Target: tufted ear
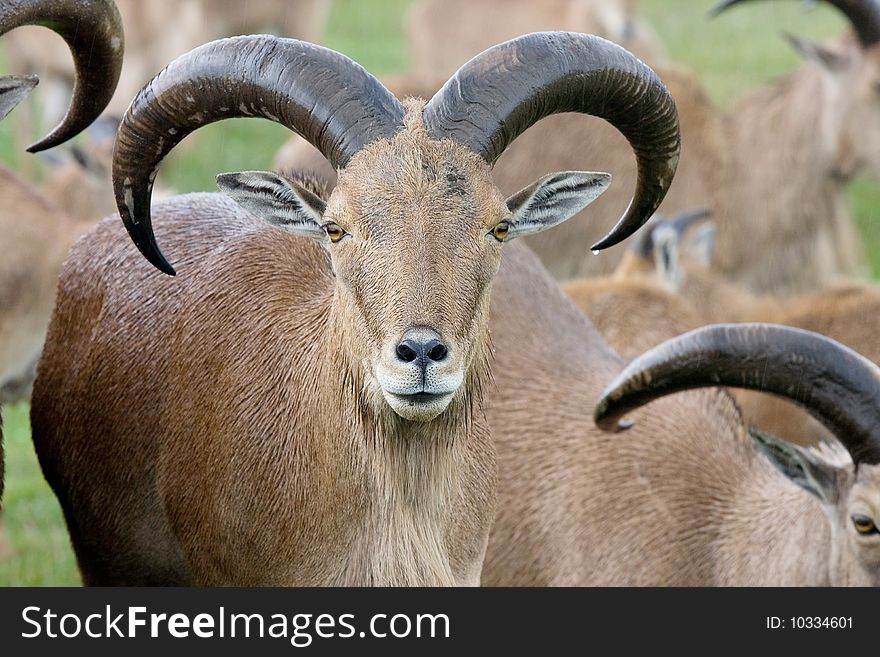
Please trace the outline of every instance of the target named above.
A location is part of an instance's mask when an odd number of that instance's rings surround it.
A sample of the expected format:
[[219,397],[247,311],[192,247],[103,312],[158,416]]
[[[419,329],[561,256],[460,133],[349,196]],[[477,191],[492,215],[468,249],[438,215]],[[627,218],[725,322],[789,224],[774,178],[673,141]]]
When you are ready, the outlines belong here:
[[38,83],[38,77],[33,75],[23,76],[9,75],[11,76],[0,76],[0,120],[6,117],[33,89]]
[[568,171],[550,174],[540,179],[508,198],[506,203],[512,214],[509,220],[510,228],[504,241],[527,235],[537,233],[563,222],[575,215],[588,205],[606,190],[611,180],[610,174],[591,172]]
[[675,290],[679,290],[683,280],[680,255],[680,244],[678,232],[671,226],[661,224],[653,230],[652,235],[654,263],[657,273],[661,280]]
[[253,215],[288,232],[298,235],[320,240],[325,240],[325,232],[322,227],[323,216],[326,206],[323,200],[296,182],[273,172],[248,171],[244,172],[218,174],[216,181],[219,188],[243,208]]
[[825,505],[835,505],[838,500],[838,467],[820,458],[814,451],[798,446],[756,429],[752,428],[748,431],[759,449],[777,469],[794,483],[818,498]]

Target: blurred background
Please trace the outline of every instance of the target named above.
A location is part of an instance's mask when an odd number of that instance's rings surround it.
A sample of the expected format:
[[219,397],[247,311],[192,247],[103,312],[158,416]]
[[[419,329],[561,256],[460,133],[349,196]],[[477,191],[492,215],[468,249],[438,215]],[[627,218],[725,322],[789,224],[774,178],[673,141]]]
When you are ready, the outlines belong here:
[[[785,31],[822,40],[841,34],[848,25],[837,11],[820,4],[805,11],[802,2],[753,3],[711,20],[706,16],[711,0],[641,0],[638,4],[638,16],[655,33],[670,63],[683,65],[696,72],[714,102],[723,110],[732,110],[737,100],[757,85],[794,70],[801,60],[780,36]],[[44,482],[31,447],[26,403],[3,407],[7,468],[4,508],[5,538],[0,538],[0,585],[79,585],[79,578],[58,503]],[[178,192],[217,190],[213,179],[218,172],[252,169],[268,169],[289,134],[283,127],[264,121],[236,119],[201,129],[189,148],[177,148],[163,166],[163,183]],[[317,28],[320,42],[353,58],[378,77],[408,72],[411,65],[403,21],[411,0],[333,0]],[[38,183],[47,176],[44,161],[24,152],[22,144],[41,136],[37,114],[49,91],[42,85],[0,127],[0,161]],[[850,187],[849,201],[867,248],[873,275],[880,271],[880,222],[870,209],[880,206],[880,188],[875,184],[859,180]],[[257,0],[228,3],[218,0],[205,3],[230,14],[226,29],[231,34],[243,32],[236,24],[262,4]],[[168,30],[173,30],[182,20],[172,8],[167,17]],[[583,169],[591,169],[588,152],[584,154]],[[48,37],[62,44],[59,36]],[[467,21],[466,13],[457,20]]]

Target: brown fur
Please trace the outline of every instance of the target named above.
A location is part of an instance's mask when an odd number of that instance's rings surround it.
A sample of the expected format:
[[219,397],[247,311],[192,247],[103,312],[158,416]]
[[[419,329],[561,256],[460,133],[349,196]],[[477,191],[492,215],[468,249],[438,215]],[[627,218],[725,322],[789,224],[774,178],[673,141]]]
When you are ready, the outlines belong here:
[[[178,278],[162,277],[137,254],[116,217],[103,222],[74,248],[60,278],[59,296],[32,401],[33,436],[43,470],[61,502],[86,583],[305,584],[477,584],[494,508],[495,457],[482,410],[487,377],[489,284],[498,266],[502,245],[486,233],[509,210],[492,184],[487,163],[450,141],[429,140],[420,119],[421,105],[411,105],[406,128],[392,139],[372,143],[351,160],[330,197],[325,215],[352,235],[326,251],[317,244],[274,230],[219,195],[191,195],[153,206],[158,241],[179,264]],[[431,326],[447,340],[451,363],[461,363],[466,377],[445,412],[432,421],[413,422],[396,415],[382,397],[374,371],[405,330],[412,325]],[[461,171],[454,194],[449,192],[449,171]]]
[[652,281],[638,278],[624,279],[608,277],[578,279],[564,283],[562,288],[580,310],[584,313],[613,349],[625,359],[629,360],[670,338],[698,327],[704,323],[689,303],[679,295]]
[[737,408],[727,394],[711,390],[686,393],[658,401],[632,415],[636,427],[617,436],[601,432],[592,423],[592,410],[604,387],[622,367],[622,361],[602,344],[594,329],[539,269],[533,257],[529,270],[512,271],[505,259],[493,288],[491,325],[495,356],[487,416],[497,445],[499,473],[498,509],[483,570],[483,583],[495,585],[802,585],[878,583],[876,546],[859,547],[846,512],[854,504],[870,503],[875,519],[880,513],[880,467],[863,465],[855,477],[850,462],[839,471],[840,504],[824,513],[819,501],[780,475],[758,451],[746,433]]
[[[676,292],[674,282],[666,279],[653,262],[628,252],[612,278],[583,279],[566,283],[564,288],[616,350],[627,358],[632,358],[665,340],[702,325],[731,322],[764,322],[791,326],[820,333],[846,345],[875,362],[880,362],[880,344],[871,318],[880,316],[880,288],[872,284],[855,282],[841,283],[785,301],[755,294],[726,280],[721,274],[706,267],[690,252],[686,235],[677,249],[677,262],[672,266],[680,278]],[[751,391],[735,390],[734,394],[749,424],[793,443],[809,445],[832,439],[830,432],[804,410],[791,402]]]
[[[410,424],[364,397],[364,374],[341,347],[349,338],[339,323],[329,262],[319,246],[271,230],[222,197],[196,195],[160,205],[154,214],[158,236],[180,263],[180,279],[162,278],[135,252],[116,217],[107,220],[75,248],[61,279],[59,302],[35,388],[32,411],[34,438],[44,471],[62,503],[86,583],[175,582],[201,584],[476,584],[493,506],[494,457],[480,415],[480,367],[475,368],[472,388],[431,425]],[[143,344],[145,325],[152,336]]]

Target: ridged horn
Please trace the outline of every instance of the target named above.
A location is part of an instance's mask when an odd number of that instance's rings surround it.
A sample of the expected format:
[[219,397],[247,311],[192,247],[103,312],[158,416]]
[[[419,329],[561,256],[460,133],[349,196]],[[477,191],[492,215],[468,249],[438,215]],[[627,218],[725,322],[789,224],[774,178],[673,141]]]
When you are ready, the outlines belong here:
[[[866,48],[880,42],[880,0],[823,0],[828,4],[836,8],[847,17],[856,33],[861,45]],[[747,0],[723,0],[710,9],[709,14],[714,17],[729,8]]]
[[664,342],[632,361],[606,389],[594,412],[595,423],[606,431],[617,431],[628,428],[632,423],[620,420],[627,413],[665,395],[681,391],[703,387],[726,386],[767,392],[799,404],[833,433],[852,455],[854,463],[880,463],[880,367],[847,347],[822,335],[790,327],[768,324],[723,324],[703,327]]
[[59,125],[40,141],[27,148],[28,152],[37,152],[59,145],[75,136],[95,120],[107,106],[115,90],[121,72],[124,46],[124,41],[121,17],[113,0],[6,0],[0,4],[0,35],[20,26],[35,25],[50,28],[63,38],[71,50],[75,67],[75,79],[70,106]]
[[436,138],[447,137],[473,150],[492,164],[519,135],[542,118],[561,112],[577,112],[592,115],[608,121],[626,137],[635,151],[638,165],[638,179],[633,199],[623,216],[608,234],[591,248],[597,250],[609,247],[625,239],[645,223],[661,203],[674,176],[680,153],[680,135],[675,103],[662,82],[652,70],[623,48],[596,36],[566,32],[540,32],[523,36],[493,47],[471,59],[447,82],[427,104],[424,117],[427,130]]
[[351,157],[367,144],[380,138],[393,136],[403,125],[403,106],[378,80],[352,60],[332,50],[300,41],[269,36],[243,36],[210,42],[176,59],[141,90],[128,109],[119,128],[113,159],[113,180],[117,206],[126,228],[141,253],[157,268],[172,276],[175,272],[157,246],[151,225],[150,204],[152,185],[160,162],[177,143],[200,126],[235,117],[262,117],[283,125],[307,139],[336,167],[344,167]]

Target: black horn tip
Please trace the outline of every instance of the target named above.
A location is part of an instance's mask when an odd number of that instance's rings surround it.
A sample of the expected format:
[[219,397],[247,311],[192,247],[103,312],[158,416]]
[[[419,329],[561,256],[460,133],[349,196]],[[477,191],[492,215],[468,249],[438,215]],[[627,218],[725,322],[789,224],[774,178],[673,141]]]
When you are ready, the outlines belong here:
[[47,150],[59,145],[64,142],[66,138],[59,139],[55,138],[51,134],[41,140],[25,148],[28,153],[36,153]]
[[157,243],[151,229],[143,229],[141,226],[149,225],[149,221],[145,224],[134,224],[125,220],[125,225],[128,232],[140,253],[146,258],[148,262],[161,272],[170,276],[175,276],[176,272],[174,268],[165,257]]
[[626,236],[617,235],[615,231],[611,231],[603,238],[591,246],[591,250],[595,255],[600,251],[618,244],[626,238]]
[[27,147],[27,152],[32,153],[37,153],[61,145],[74,137],[88,127],[88,123],[82,124],[80,121],[68,123],[66,117],[60,125],[55,128],[46,136],[42,139]]
[[642,219],[634,219],[629,210],[605,236],[591,246],[591,250],[595,255],[600,251],[618,244],[624,241],[644,225],[653,216],[653,212],[647,213],[643,213]]
[[168,262],[164,255],[158,247],[154,239],[150,239],[151,244],[144,248],[138,247],[142,255],[156,268],[163,273],[173,277],[176,276],[176,271],[172,265]]
[[159,271],[172,277],[176,276],[176,271],[172,265],[165,259],[163,254],[158,250],[154,259],[149,256],[146,256],[148,259]]
[[609,416],[609,401],[604,395],[594,410],[594,422],[598,428],[609,433],[618,433],[626,431],[632,428],[635,424],[634,420],[620,419],[616,416]]

